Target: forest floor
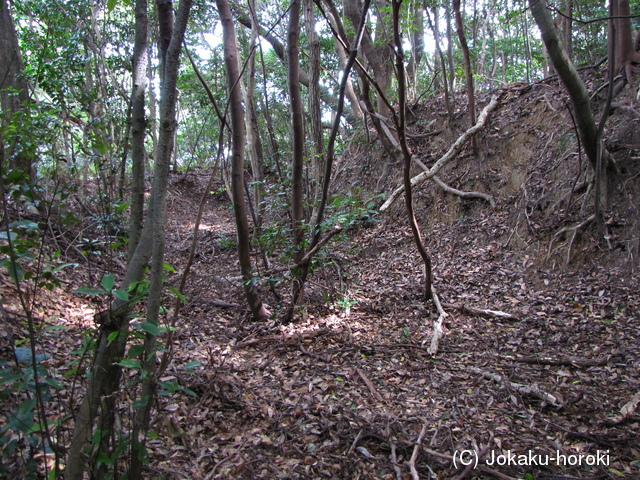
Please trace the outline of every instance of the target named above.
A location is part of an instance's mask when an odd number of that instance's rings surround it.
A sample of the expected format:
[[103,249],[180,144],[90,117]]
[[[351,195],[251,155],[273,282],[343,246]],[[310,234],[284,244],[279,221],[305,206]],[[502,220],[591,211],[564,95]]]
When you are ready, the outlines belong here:
[[[373,220],[355,224],[328,247],[311,277],[295,323],[253,322],[246,311],[238,270],[232,213],[224,194],[209,194],[196,254],[172,344],[173,357],[162,381],[175,381],[191,392],[160,396],[153,416],[147,477],[174,479],[332,479],[491,478],[560,479],[640,478],[640,300],[637,270],[637,212],[633,187],[640,144],[623,131],[626,121],[613,122],[608,136],[627,148],[627,171],[606,212],[607,240],[598,242],[591,222],[574,232],[571,228],[590,217],[583,201],[589,193],[577,188],[586,178],[586,161],[573,154],[572,130],[558,85],[543,84],[509,89],[479,139],[479,159],[467,151],[441,174],[444,181],[457,188],[491,193],[497,202],[494,209],[480,199],[464,200],[428,185],[416,190],[417,213],[434,263],[434,286],[447,313],[437,355],[428,354],[436,308],[423,300],[421,263],[400,204]],[[103,269],[83,269],[82,263],[57,289],[39,294],[37,314],[45,326],[65,325],[66,329],[41,329],[39,347],[50,356],[44,363],[63,383],[57,415],[65,419],[81,396],[62,376],[69,370],[70,352],[80,348],[83,332],[94,327],[92,315],[102,307],[69,292],[81,285],[98,283]],[[204,173],[173,178],[170,190],[167,260],[179,273],[186,263],[199,200],[207,180]],[[381,159],[355,140],[338,165],[337,184],[371,196],[398,185],[398,165],[389,176]],[[444,133],[414,141],[412,148],[426,163],[433,162],[464,129],[463,109]],[[2,293],[13,337],[26,337],[16,293],[8,278],[2,278]],[[273,312],[286,307],[289,283],[285,280],[275,286],[282,303],[264,286],[261,291]],[[414,108],[412,129],[430,123],[429,112],[443,111],[440,100]],[[134,369],[125,371],[122,405],[132,398],[138,378]],[[125,406],[119,410],[120,422],[126,426],[131,413]],[[168,273],[168,283],[177,286],[178,273]],[[67,441],[72,422],[60,426]],[[434,131],[447,119],[435,115]]]

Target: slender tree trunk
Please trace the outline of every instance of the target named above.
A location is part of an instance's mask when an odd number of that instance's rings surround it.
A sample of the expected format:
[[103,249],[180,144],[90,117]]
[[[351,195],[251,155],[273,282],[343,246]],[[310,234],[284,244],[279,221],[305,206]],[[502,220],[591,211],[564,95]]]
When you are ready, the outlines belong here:
[[[453,0],[453,6],[458,36],[463,54],[466,77],[467,97],[468,97],[470,124],[472,127],[476,122],[476,116],[475,99],[473,73],[471,66],[470,56],[463,25],[460,7],[460,0]],[[472,139],[473,148],[474,152],[477,149],[475,135]]]
[[304,0],[305,29],[309,46],[309,68],[310,80],[308,100],[308,110],[310,118],[311,162],[311,195],[313,199],[314,212],[311,217],[315,218],[317,212],[316,207],[320,198],[321,192],[323,170],[324,141],[321,114],[321,108],[319,92],[320,74],[320,45],[319,38],[315,30],[316,24],[313,0]]
[[[175,27],[172,31],[170,40],[163,55],[163,66],[161,91],[159,143],[155,161],[153,190],[154,198],[154,211],[149,220],[153,225],[152,258],[146,320],[148,324],[157,327],[162,298],[164,262],[167,186],[177,127],[176,114],[178,73],[180,62],[180,53],[191,7],[192,0],[181,0],[176,13]],[[141,476],[151,409],[155,397],[157,381],[156,374],[156,348],[157,338],[154,330],[147,330],[145,337],[145,347],[143,365],[146,375],[143,381],[141,396],[135,418],[132,439],[132,454],[129,480],[139,480]],[[169,9],[164,10],[159,8],[158,13],[173,15],[173,11]],[[159,24],[166,20],[159,15]]]
[[400,0],[392,0],[393,18],[393,27],[396,58],[396,71],[398,82],[399,109],[398,130],[399,141],[404,159],[403,178],[403,182],[405,186],[405,205],[409,222],[414,238],[416,245],[424,263],[425,281],[425,299],[429,301],[432,297],[432,283],[431,260],[424,246],[422,239],[420,230],[416,219],[413,206],[411,180],[410,172],[412,161],[412,156],[407,144],[405,128],[406,122],[406,81],[404,73],[404,56],[401,36],[399,27],[400,5]]
[[[304,129],[304,114],[299,79],[299,43],[301,0],[293,0],[291,4],[289,24],[287,37],[288,41],[287,60],[287,80],[289,92],[291,122],[292,164],[291,210],[294,248],[293,259],[297,265],[304,256],[305,223],[304,212],[303,179],[305,138]],[[293,316],[293,309],[302,294],[307,269],[294,269],[294,277],[292,285],[292,296],[291,305],[286,317],[290,320]]]
[[237,229],[239,262],[243,279],[243,284],[249,307],[255,319],[264,319],[270,317],[270,312],[266,309],[261,300],[253,277],[250,253],[250,239],[244,191],[244,144],[245,140],[242,99],[240,88],[239,59],[238,46],[231,9],[227,0],[216,0],[223,32],[224,53],[229,91],[229,99],[232,135],[232,170],[231,175],[232,197]]
[[250,56],[246,70],[247,74],[247,84],[245,92],[245,101],[246,115],[245,119],[247,135],[247,144],[249,148],[250,160],[253,179],[253,210],[255,213],[254,238],[259,238],[262,228],[262,220],[265,212],[264,195],[264,165],[262,144],[258,128],[255,101],[255,82],[256,62],[255,57],[257,46],[259,39],[257,18],[254,1],[250,0],[250,8],[253,21],[252,24],[250,46]]
[[446,65],[443,53],[440,46],[440,36],[438,26],[438,13],[436,8],[434,8],[434,20],[432,24],[428,11],[429,10],[425,10],[427,17],[427,19],[433,32],[436,50],[436,54],[439,56],[443,77],[443,83],[445,98],[445,103],[447,111],[448,119],[451,123],[454,119],[453,110],[450,97],[448,77],[453,76],[454,72],[447,73]]
[[133,255],[142,231],[144,204],[145,138],[147,123],[145,113],[146,73],[148,58],[148,35],[149,25],[147,0],[136,0],[135,7],[135,16],[136,20],[133,62],[133,75],[132,108],[131,123],[132,127],[131,138],[131,155],[132,163],[131,186],[131,207],[128,252],[129,260]]

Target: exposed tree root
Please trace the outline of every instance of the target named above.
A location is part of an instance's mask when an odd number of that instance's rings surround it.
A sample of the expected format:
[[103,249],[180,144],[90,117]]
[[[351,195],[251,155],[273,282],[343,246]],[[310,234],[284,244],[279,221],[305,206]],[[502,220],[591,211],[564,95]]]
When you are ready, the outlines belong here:
[[567,243],[567,249],[565,263],[567,265],[569,264],[571,257],[571,251],[576,238],[579,232],[583,229],[590,224],[595,221],[596,217],[594,213],[588,217],[588,218],[581,222],[575,225],[565,227],[560,230],[554,235],[549,244],[547,256],[547,261],[554,251],[553,248],[555,242],[557,238],[566,233],[571,232],[571,237]]
[[447,192],[451,193],[458,196],[462,198],[478,198],[482,199],[486,201],[490,204],[492,208],[496,208],[496,204],[494,199],[491,195],[481,192],[472,191],[468,192],[462,191],[449,186],[442,181],[438,176],[434,176],[433,178],[436,183]]
[[[411,186],[414,187],[421,184],[428,179],[434,177],[442,168],[446,164],[460,152],[469,139],[484,127],[488,119],[488,115],[498,104],[498,96],[493,96],[490,102],[479,115],[477,123],[462,134],[443,156],[427,171],[425,171],[411,179]],[[404,191],[404,186],[400,186],[390,194],[389,198],[385,202],[379,209],[381,213],[387,210],[400,196]]]

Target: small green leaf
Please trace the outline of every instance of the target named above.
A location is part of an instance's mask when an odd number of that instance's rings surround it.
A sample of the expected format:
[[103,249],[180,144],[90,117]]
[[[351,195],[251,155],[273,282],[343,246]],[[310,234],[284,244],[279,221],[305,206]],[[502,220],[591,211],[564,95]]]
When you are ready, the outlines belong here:
[[83,286],[73,290],[73,293],[87,295],[102,295],[109,292],[107,292],[101,288],[91,287],[87,286]]
[[16,240],[18,236],[16,232],[10,231],[8,236],[6,231],[0,231],[0,239],[7,239],[10,237],[11,240],[14,241]]
[[12,228],[16,227],[20,228],[24,228],[28,230],[36,230],[38,229],[38,225],[34,222],[29,220],[23,220],[19,221],[13,222],[8,226]]
[[145,348],[144,345],[140,344],[138,345],[134,345],[129,348],[127,356],[130,358],[134,358],[140,355],[144,352]]
[[24,271],[20,265],[16,262],[11,262],[8,268],[9,272],[9,274],[13,280],[17,283],[21,281],[24,277]]
[[111,344],[118,336],[119,331],[117,330],[113,332],[111,332],[108,336],[108,344]]
[[194,360],[196,361],[191,361],[187,363],[183,366],[186,369],[193,369],[202,365],[200,361]]
[[107,274],[102,277],[101,284],[105,290],[105,291],[109,292],[113,289],[115,282],[115,276],[112,274]]
[[173,266],[172,266],[168,263],[164,262],[163,267],[164,265],[164,269],[173,273],[177,273],[177,272]]
[[119,362],[116,364],[126,368],[137,369],[141,369],[141,365],[139,361],[137,360],[124,359]]
[[107,3],[107,8],[109,13],[111,13],[114,9],[117,3],[117,0],[108,0]]
[[158,328],[158,326],[153,324],[149,322],[143,322],[139,325],[143,330],[152,335],[158,336],[161,332],[160,328]]
[[173,293],[176,297],[180,299],[181,302],[185,304],[187,303],[186,300],[185,296],[181,293],[174,287],[173,286],[169,286],[168,289],[171,293]]
[[118,299],[124,301],[128,301],[129,299],[129,292],[126,291],[122,289],[117,289],[113,291],[114,296]]

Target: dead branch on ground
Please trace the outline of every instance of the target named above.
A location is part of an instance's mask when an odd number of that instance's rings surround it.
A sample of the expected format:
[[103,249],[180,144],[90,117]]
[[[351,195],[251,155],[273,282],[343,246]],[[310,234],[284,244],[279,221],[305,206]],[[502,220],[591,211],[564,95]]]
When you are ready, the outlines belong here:
[[592,360],[573,357],[562,357],[558,358],[542,357],[512,357],[506,356],[505,359],[520,363],[541,365],[562,366],[587,367],[602,366],[607,364],[610,360],[610,356],[594,359]]
[[444,320],[448,315],[444,310],[434,289],[432,287],[432,298],[433,302],[437,309],[439,314],[438,318],[433,322],[433,333],[430,345],[427,350],[429,354],[436,355],[439,347],[439,343],[440,339],[444,336],[443,324]]
[[408,464],[411,474],[413,480],[419,480],[420,478],[415,465],[418,453],[427,430],[429,424],[429,420],[425,420],[417,440],[416,441],[411,457]]
[[470,371],[480,375],[487,379],[492,380],[499,384],[514,390],[525,395],[532,395],[542,400],[542,401],[555,407],[559,407],[560,405],[558,399],[553,395],[542,390],[536,385],[528,385],[512,382],[500,375],[493,373],[484,371],[476,367],[469,367]]
[[519,318],[511,314],[505,312],[487,309],[483,309],[472,307],[462,304],[458,304],[444,303],[442,307],[449,309],[454,309],[466,314],[471,315],[479,316],[485,318],[493,318],[505,320],[519,321]]

